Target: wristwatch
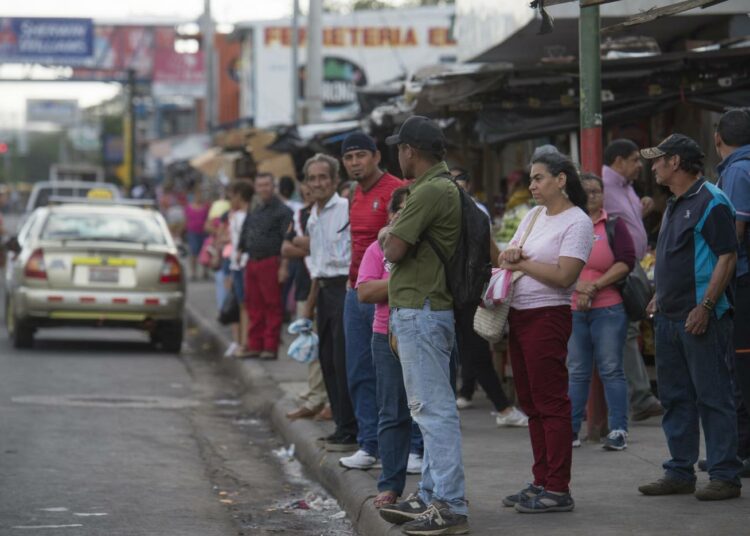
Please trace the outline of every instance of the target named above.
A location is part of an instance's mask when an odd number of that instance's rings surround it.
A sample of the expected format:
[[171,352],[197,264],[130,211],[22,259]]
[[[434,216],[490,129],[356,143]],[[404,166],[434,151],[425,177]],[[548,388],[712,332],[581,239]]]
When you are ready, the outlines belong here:
[[701,306],[705,308],[706,310],[710,312],[714,310],[716,303],[709,298],[705,298],[701,304]]

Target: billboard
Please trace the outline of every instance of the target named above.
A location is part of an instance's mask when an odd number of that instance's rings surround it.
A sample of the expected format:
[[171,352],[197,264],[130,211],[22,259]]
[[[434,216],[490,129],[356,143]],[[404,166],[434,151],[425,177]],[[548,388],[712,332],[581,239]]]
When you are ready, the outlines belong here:
[[93,56],[93,23],[92,19],[56,18],[6,18],[0,18],[0,62],[37,63],[69,65],[78,64]]
[[[423,67],[455,61],[456,43],[452,36],[452,22],[454,11],[453,6],[440,6],[372,11],[356,11],[350,14],[323,14],[324,98],[324,121],[333,121],[350,118],[358,114],[357,87],[378,84],[408,76]],[[256,126],[263,127],[290,122],[291,118],[291,63],[292,27],[289,19],[252,23],[249,27],[251,37],[245,44],[245,57],[250,70],[242,76],[242,103],[243,115],[254,117]],[[306,55],[306,34],[305,21],[301,19],[299,34],[300,85],[303,90]]]
[[26,122],[43,122],[52,123],[63,126],[71,126],[75,124],[78,117],[78,101],[73,99],[26,99]]

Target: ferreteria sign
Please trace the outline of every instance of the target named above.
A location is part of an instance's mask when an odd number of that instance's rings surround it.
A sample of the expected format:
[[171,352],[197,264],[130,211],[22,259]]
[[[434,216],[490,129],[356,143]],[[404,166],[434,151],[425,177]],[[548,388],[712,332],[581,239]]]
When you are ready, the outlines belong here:
[[[452,19],[454,12],[452,5],[394,10],[359,11],[348,14],[325,14],[323,20],[324,83],[323,88],[324,107],[323,116],[325,122],[355,117],[359,112],[356,88],[406,77],[423,67],[455,61],[456,42],[452,37]],[[291,49],[293,33],[290,19],[250,23],[246,28],[243,55],[243,71],[241,87],[242,116],[254,118],[256,126],[263,127],[290,122],[291,115]],[[298,32],[300,71],[300,94],[304,95],[307,31],[305,19],[301,19]]]
[[37,63],[64,65],[78,65],[93,55],[93,21],[89,19],[37,18],[7,18],[0,18],[0,62]]

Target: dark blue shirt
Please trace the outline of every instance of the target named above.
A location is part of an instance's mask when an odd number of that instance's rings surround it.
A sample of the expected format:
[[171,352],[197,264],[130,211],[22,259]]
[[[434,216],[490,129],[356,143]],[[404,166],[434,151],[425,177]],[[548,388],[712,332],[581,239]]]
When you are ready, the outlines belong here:
[[748,257],[750,256],[750,144],[738,148],[718,165],[718,171],[720,175],[718,186],[723,190],[735,208],[737,220],[746,222],[746,230],[739,248],[737,266],[737,278],[750,274],[750,265]]
[[[719,188],[701,178],[689,190],[679,197],[670,197],[662,222],[657,242],[655,272],[656,296],[658,310],[673,321],[686,319],[690,311],[702,301],[719,256],[738,251],[734,221],[734,207]],[[720,319],[732,306],[732,283],[717,301],[714,313]]]

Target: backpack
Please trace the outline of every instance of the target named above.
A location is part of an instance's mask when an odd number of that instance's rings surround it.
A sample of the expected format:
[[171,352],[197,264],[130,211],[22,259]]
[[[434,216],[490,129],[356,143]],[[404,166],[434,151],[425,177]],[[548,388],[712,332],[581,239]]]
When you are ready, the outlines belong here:
[[[626,276],[614,284],[621,294],[625,311],[630,321],[638,321],[643,320],[647,317],[646,308],[654,294],[652,286],[639,262],[636,260],[634,267]],[[608,243],[614,253],[614,246],[615,224],[618,218],[614,216],[607,219],[605,226]]]
[[446,175],[442,177],[452,182],[459,192],[461,215],[461,228],[454,254],[450,259],[446,258],[429,235],[425,234],[425,238],[444,265],[447,285],[453,299],[455,309],[473,308],[478,305],[491,276],[490,243],[490,226],[487,216],[476,205],[471,196],[456,184],[452,177]]

